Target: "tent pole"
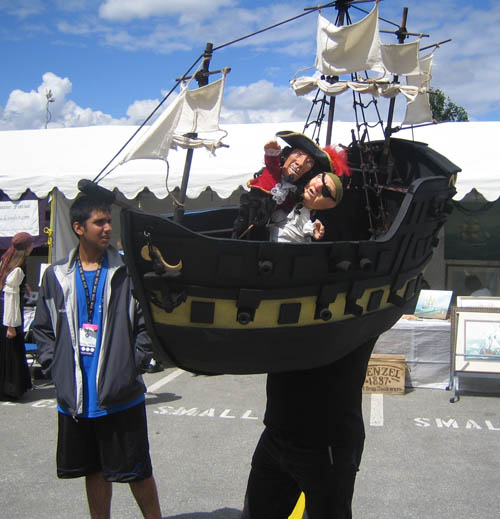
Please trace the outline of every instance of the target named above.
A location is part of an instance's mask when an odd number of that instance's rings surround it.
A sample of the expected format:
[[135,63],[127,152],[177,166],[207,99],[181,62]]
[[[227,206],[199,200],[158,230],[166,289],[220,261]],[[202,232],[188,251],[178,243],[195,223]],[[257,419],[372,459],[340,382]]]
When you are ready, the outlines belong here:
[[48,235],[47,241],[48,247],[48,263],[51,264],[52,262],[53,237],[53,233],[55,218],[55,195],[56,187],[50,193],[51,200],[50,198],[50,211],[49,228],[45,227],[43,231]]

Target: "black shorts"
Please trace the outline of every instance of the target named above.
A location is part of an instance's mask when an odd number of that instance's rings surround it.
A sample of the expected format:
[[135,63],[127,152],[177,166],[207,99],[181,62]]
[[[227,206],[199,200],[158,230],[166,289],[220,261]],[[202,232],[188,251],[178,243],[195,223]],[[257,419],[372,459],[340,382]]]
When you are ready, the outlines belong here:
[[112,482],[131,482],[149,478],[152,474],[152,469],[149,448],[145,402],[125,410],[96,418],[77,418],[58,412],[57,476],[64,479],[82,477],[98,472],[102,472],[105,480]]

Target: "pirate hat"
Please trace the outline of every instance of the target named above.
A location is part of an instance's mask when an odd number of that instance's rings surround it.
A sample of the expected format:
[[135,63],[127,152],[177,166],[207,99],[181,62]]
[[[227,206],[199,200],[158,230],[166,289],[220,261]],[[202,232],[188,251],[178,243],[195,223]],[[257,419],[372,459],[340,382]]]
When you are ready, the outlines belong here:
[[311,139],[302,133],[290,131],[282,131],[277,132],[276,136],[282,139],[290,146],[294,149],[299,149],[309,154],[315,160],[315,169],[322,171],[332,171],[333,169],[332,163],[329,154],[323,150]]

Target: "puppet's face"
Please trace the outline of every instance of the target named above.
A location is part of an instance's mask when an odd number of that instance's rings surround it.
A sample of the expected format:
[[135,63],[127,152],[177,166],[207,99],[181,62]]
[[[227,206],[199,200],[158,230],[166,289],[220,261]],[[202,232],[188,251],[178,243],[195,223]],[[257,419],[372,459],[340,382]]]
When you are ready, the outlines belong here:
[[336,202],[334,199],[336,196],[336,187],[332,178],[328,175],[321,173],[312,178],[305,186],[303,197],[303,205],[310,210],[323,210],[330,209],[336,206]]
[[311,170],[314,166],[314,159],[307,153],[295,147],[287,158],[282,168],[282,173],[287,181],[294,183]]

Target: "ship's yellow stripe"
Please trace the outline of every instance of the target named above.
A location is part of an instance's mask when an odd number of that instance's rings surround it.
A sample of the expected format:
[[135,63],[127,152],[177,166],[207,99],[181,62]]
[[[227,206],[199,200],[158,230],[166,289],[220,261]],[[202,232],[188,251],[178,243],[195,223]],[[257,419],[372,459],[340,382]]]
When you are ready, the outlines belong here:
[[[325,321],[314,318],[317,298],[313,296],[287,299],[263,300],[257,309],[253,321],[245,325],[239,323],[236,318],[237,314],[236,299],[222,299],[195,297],[189,296],[186,301],[169,313],[153,304],[150,305],[154,321],[157,323],[174,326],[184,326],[204,328],[239,329],[257,329],[274,328],[282,326],[298,326],[319,325],[354,318],[351,314],[344,315],[346,299],[346,293],[339,293],[334,303],[329,304],[329,309],[332,313],[332,319]],[[366,290],[356,303],[363,308],[363,314],[369,314],[394,305],[387,301],[390,290],[390,285]],[[191,302],[215,302],[214,322],[209,324],[191,322]],[[278,321],[280,306],[284,303],[301,303],[299,322],[293,324],[279,325]],[[379,289],[384,291],[379,308],[370,312],[366,310],[371,294]],[[413,280],[409,280],[396,294],[403,298],[408,283]],[[154,293],[160,301],[161,295],[159,291]]]

